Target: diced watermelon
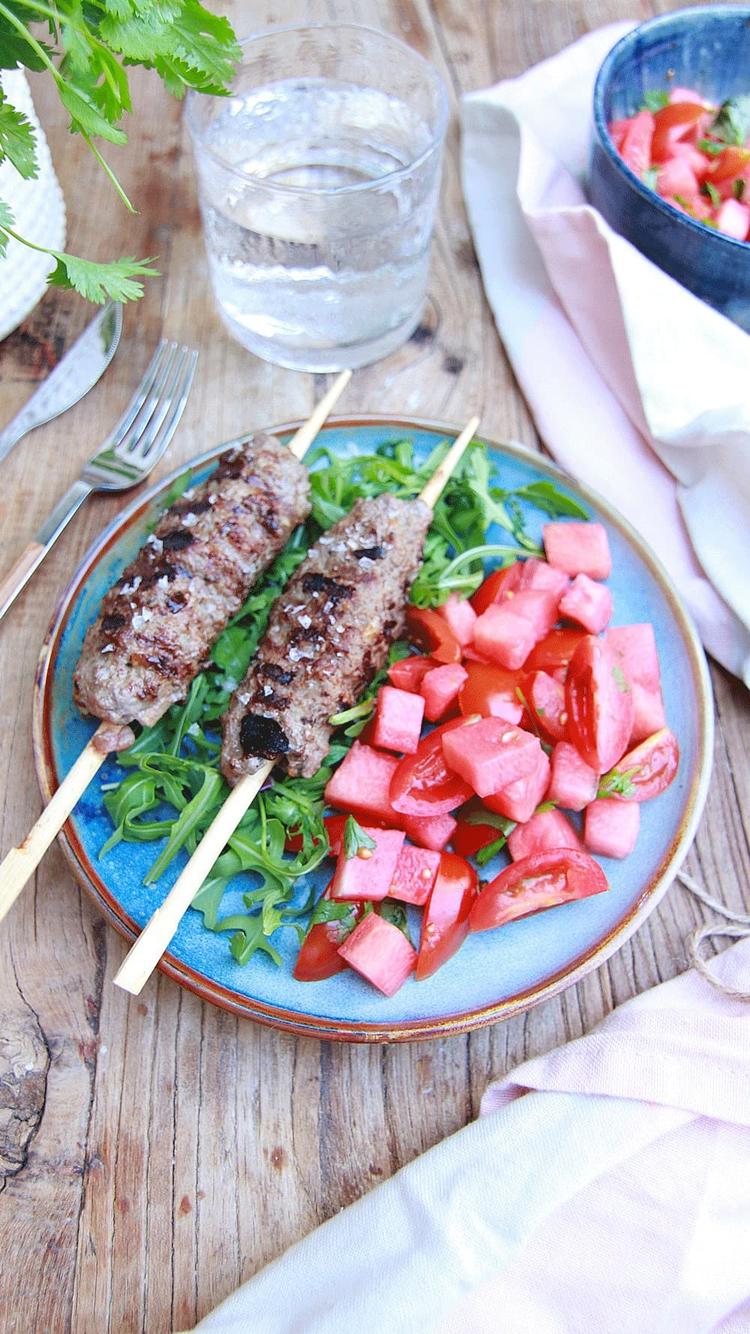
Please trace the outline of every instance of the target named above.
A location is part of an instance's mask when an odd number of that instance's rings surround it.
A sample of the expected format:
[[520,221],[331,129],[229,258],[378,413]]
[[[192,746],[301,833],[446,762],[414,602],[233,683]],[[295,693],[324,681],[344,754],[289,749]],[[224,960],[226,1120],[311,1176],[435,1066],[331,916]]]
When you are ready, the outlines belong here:
[[474,626],[477,618],[477,614],[472,605],[467,599],[461,599],[455,594],[451,594],[446,603],[436,608],[439,614],[444,617],[457,640],[464,647],[472,643],[474,634]]
[[475,629],[475,648],[492,660],[509,669],[516,669],[522,666],[531,651],[540,638],[527,618],[512,611],[512,603],[507,602],[500,605],[493,604],[478,617]]
[[577,833],[570,821],[558,810],[548,810],[533,814],[527,822],[517,824],[508,837],[508,849],[513,860],[519,860],[534,853],[561,848],[573,848],[579,851],[583,846]]
[[531,714],[531,726],[536,725],[553,740],[562,740],[565,736],[565,728],[567,717],[564,685],[545,671],[535,671],[525,678],[523,692]]
[[598,773],[583,760],[574,746],[563,740],[554,745],[551,760],[551,774],[546,797],[561,806],[573,811],[581,811],[595,798],[599,780]]
[[603,630],[611,618],[613,605],[612,594],[606,586],[593,580],[587,574],[578,574],[561,597],[559,603],[559,611],[562,616],[576,622],[591,633],[597,633]]
[[688,195],[697,194],[700,184],[690,163],[678,155],[666,161],[659,167],[657,181],[657,192],[666,199],[673,195]]
[[457,822],[454,817],[448,814],[433,816],[405,816],[401,817],[404,829],[408,838],[421,847],[436,851],[442,851],[450,841],[457,826]]
[[417,953],[399,928],[372,911],[366,915],[339,948],[339,953],[350,966],[387,996],[394,995],[415,967]]
[[376,843],[374,848],[361,847],[353,856],[347,858],[345,845],[341,847],[330,889],[330,897],[335,900],[360,901],[376,901],[385,898],[389,891],[404,842],[404,833],[396,830],[363,826],[364,832]]
[[414,753],[418,747],[425,707],[425,702],[420,693],[416,694],[390,686],[382,686],[378,693],[376,711],[374,721],[373,740],[374,746],[405,753]]
[[507,603],[514,615],[522,616],[530,622],[536,633],[537,642],[547,635],[557,621],[557,612],[558,594],[549,589],[537,588],[523,588],[508,597]]
[[611,627],[606,631],[605,640],[615,657],[628,681],[632,684],[639,684],[651,690],[660,687],[660,670],[657,650],[653,627],[650,623],[638,623],[628,625]]
[[486,654],[481,653],[476,649],[475,645],[465,646],[463,653],[464,662],[473,662],[484,665],[488,665],[491,661]]
[[672,145],[672,157],[688,164],[700,184],[710,169],[709,159],[692,143],[680,141]]
[[515,594],[526,591],[544,591],[552,593],[556,601],[567,586],[568,580],[563,571],[552,566],[545,561],[534,557],[515,562],[504,571],[505,578],[492,600],[497,603],[511,599]]
[[538,738],[523,730],[498,718],[488,717],[444,733],[442,739],[443,750],[447,765],[469,783],[478,796],[484,797],[534,771],[541,748]]
[[608,127],[609,133],[616,149],[621,152],[624,139],[630,124],[630,117],[612,121]]
[[399,762],[396,758],[356,741],[333,774],[325,788],[325,798],[328,804],[363,818],[382,822],[393,827],[400,827],[403,821],[391,806],[389,793],[392,779]]
[[556,521],[545,524],[543,528],[543,540],[548,561],[572,576],[583,573],[594,579],[606,579],[611,571],[611,558],[606,530],[601,524],[592,522],[566,521]]
[[666,726],[666,719],[661,689],[649,690],[636,682],[631,688],[633,699],[634,711],[633,724],[629,744],[633,744],[644,740]]
[[679,85],[673,86],[669,93],[668,98],[669,104],[674,104],[683,103],[709,105],[705,100],[702,94],[691,88]]
[[645,109],[630,118],[630,122],[623,137],[620,151],[624,161],[640,179],[648,168],[651,160],[651,149],[655,126],[654,115]]
[[440,852],[404,844],[399,855],[391,884],[388,891],[390,897],[420,906],[425,903],[435,881],[440,863]]
[[586,808],[584,820],[584,843],[591,851],[606,856],[617,858],[627,857],[633,850],[638,838],[640,819],[640,805],[636,802],[624,802],[613,799],[597,799]]
[[420,685],[420,691],[423,698],[425,716],[430,721],[436,721],[444,717],[450,708],[457,700],[459,692],[468,678],[467,670],[458,663],[437,666],[425,674]]
[[528,821],[542,800],[547,789],[549,778],[550,764],[546,753],[540,748],[533,771],[529,774],[510,783],[499,791],[490,795],[484,799],[484,804],[488,809],[520,823]]
[[741,241],[747,240],[750,229],[750,207],[733,198],[729,198],[724,201],[720,207],[716,216],[716,225],[719,231],[728,236]]

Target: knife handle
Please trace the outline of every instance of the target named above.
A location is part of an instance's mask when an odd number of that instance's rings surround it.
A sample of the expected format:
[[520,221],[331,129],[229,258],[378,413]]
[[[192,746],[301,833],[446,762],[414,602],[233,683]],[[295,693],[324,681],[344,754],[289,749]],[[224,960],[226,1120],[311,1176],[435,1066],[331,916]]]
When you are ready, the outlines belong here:
[[55,508],[49,518],[25,549],[6,576],[0,582],[0,621],[2,619],[69,521],[92,490],[90,484],[77,480],[69,489]]

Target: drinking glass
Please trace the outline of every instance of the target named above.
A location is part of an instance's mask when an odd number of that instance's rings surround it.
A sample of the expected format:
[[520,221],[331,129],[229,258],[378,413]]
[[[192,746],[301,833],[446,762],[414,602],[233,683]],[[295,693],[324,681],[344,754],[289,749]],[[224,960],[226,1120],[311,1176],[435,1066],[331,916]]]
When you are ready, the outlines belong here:
[[231,334],[256,355],[285,366],[317,372],[353,368],[383,357],[407,339],[417,325],[423,307],[447,113],[447,92],[437,72],[418,54],[396,38],[358,25],[321,24],[269,30],[242,43],[243,57],[229,98],[190,95],[187,116],[195,153],[206,248],[212,284],[220,316]]

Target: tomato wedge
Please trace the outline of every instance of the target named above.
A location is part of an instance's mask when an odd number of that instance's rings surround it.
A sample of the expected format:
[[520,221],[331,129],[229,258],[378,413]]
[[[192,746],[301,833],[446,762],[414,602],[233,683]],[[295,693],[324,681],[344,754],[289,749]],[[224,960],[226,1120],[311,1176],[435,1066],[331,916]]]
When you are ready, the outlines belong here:
[[481,615],[492,604],[499,599],[500,595],[508,580],[508,568],[494,570],[484,581],[470,599],[471,604],[477,615]]
[[706,108],[702,104],[682,102],[668,105],[658,110],[654,115],[654,130],[651,151],[651,157],[653,162],[662,162],[669,154],[674,141],[679,138],[692,126],[696,125],[706,114]]
[[465,858],[472,857],[484,847],[496,841],[499,836],[500,830],[488,824],[471,824],[466,821],[460,820],[457,825],[451,840],[452,845],[456,853]]
[[569,628],[557,628],[549,632],[533,649],[525,664],[525,670],[530,671],[542,670],[551,674],[560,669],[567,669],[575,651],[585,635],[585,631]]
[[[348,965],[338,952],[339,948],[361,918],[364,907],[363,903],[353,902],[333,908],[338,912],[346,910],[345,915],[335,920],[314,922],[310,927],[300,949],[293,972],[295,979],[302,982],[311,982],[324,980],[344,970]],[[328,889],[312,914],[326,911],[325,904],[330,902]]]
[[587,764],[600,773],[610,769],[624,754],[632,729],[634,708],[632,692],[610,648],[595,636],[587,635],[580,643],[570,662],[565,687],[568,718],[567,725],[569,738]]
[[517,691],[520,680],[520,674],[494,664],[486,665],[469,661],[464,665],[469,676],[459,692],[458,701],[461,713],[465,716],[479,714],[484,717],[497,716],[513,723],[520,722],[523,710]]
[[598,894],[608,889],[607,877],[597,862],[587,854],[570,849],[556,849],[532,854],[508,866],[479,893],[470,914],[470,931],[480,931],[495,928],[508,922],[560,904]]
[[469,932],[469,917],[477,891],[477,875],[474,869],[464,858],[453,853],[442,853],[436,880],[425,908],[419,950],[416,965],[416,980],[423,980],[431,975],[457,952]]
[[413,655],[393,663],[388,669],[388,677],[394,687],[414,693],[418,693],[422,679],[427,672],[435,667],[435,658],[422,655]]
[[730,180],[741,175],[750,161],[750,149],[730,145],[726,147],[720,155],[714,159],[708,170],[707,176],[714,185],[721,182]]
[[524,681],[523,692],[533,721],[545,735],[555,741],[565,740],[566,736],[567,711],[564,686],[547,672],[540,670],[531,673]]
[[662,728],[622,757],[616,767],[602,777],[602,786],[608,788],[616,778],[628,776],[629,784],[624,792],[608,791],[608,795],[618,799],[642,802],[657,796],[667,788],[673,780],[679,764],[679,748],[676,738],[668,728]]
[[452,720],[436,728],[422,739],[415,754],[404,757],[399,763],[391,779],[390,800],[393,807],[400,814],[418,816],[433,816],[447,813],[461,805],[474,794],[469,784],[447,767],[442,749],[442,737],[445,732],[464,725],[464,718]]
[[462,654],[460,643],[444,618],[432,609],[417,607],[409,604],[406,615],[407,627],[414,642],[425,648],[436,661],[443,663],[460,662]]

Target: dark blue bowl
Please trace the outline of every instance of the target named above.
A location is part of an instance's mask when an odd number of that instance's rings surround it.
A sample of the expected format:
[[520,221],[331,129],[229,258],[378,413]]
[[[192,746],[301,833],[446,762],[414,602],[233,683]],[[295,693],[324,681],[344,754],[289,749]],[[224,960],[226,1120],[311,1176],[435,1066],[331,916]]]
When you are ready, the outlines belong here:
[[594,91],[594,135],[589,190],[591,201],[613,228],[671,276],[743,328],[750,331],[750,243],[732,239],[678,212],[651,190],[624,164],[607,131],[608,122],[636,113],[647,90],[683,86],[694,87],[714,102],[750,92],[750,8],[735,6],[684,9],[643,23],[614,46],[600,68]]

